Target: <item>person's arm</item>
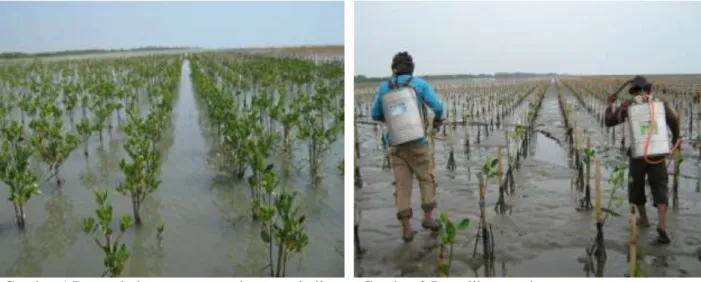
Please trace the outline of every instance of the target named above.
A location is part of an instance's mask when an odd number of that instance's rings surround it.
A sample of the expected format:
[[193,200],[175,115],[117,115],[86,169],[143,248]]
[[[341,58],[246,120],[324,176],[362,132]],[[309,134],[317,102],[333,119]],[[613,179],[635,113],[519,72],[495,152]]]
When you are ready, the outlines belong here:
[[674,111],[669,107],[667,103],[664,103],[666,122],[670,129],[672,134],[672,142],[675,143],[679,140],[680,136],[680,124],[679,119]]
[[624,122],[627,117],[627,102],[624,100],[620,107],[619,107],[614,110],[613,104],[615,100],[616,96],[612,93],[608,98],[608,106],[605,112],[604,123],[606,127],[612,127],[620,124]]
[[626,107],[619,107],[614,110],[613,109],[613,105],[609,105],[606,110],[605,115],[604,122],[606,127],[612,127],[620,124],[624,122],[627,116],[627,112],[625,108]]
[[374,121],[378,121],[383,122],[385,121],[382,102],[381,95],[384,91],[384,83],[381,83],[379,88],[375,95],[374,101],[371,112],[372,118]]
[[434,113],[435,116],[434,119],[442,119],[443,117],[444,106],[440,99],[438,95],[433,89],[431,85],[424,81],[422,81],[421,85],[421,89],[424,102],[429,106]]

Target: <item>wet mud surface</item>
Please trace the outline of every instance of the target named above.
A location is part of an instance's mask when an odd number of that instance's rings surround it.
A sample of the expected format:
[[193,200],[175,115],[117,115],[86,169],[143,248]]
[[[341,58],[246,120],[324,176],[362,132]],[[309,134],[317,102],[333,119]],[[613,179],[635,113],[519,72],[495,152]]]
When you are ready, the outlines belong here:
[[[596,234],[594,211],[577,211],[582,194],[571,187],[571,180],[577,175],[569,166],[569,145],[565,140],[566,131],[554,84],[550,84],[535,121],[535,130],[539,131],[530,143],[529,155],[514,173],[516,192],[505,200],[510,209],[505,215],[495,214],[494,207],[499,195],[497,185],[492,181],[487,185],[486,216],[493,229],[495,260],[493,267],[496,276],[567,277],[595,276],[590,270],[586,271],[586,248],[591,247]],[[401,230],[394,205],[392,172],[381,169],[384,156],[381,143],[382,127],[356,123],[361,156],[359,161],[363,187],[355,190],[355,203],[362,211],[359,236],[366,253],[356,257],[355,275],[364,277],[437,276],[438,254],[438,238],[423,229],[412,243],[406,244],[401,240]],[[484,276],[484,263],[480,255],[472,257],[479,216],[479,187],[476,175],[487,156],[496,157],[498,144],[506,144],[504,131],[513,131],[513,127],[497,128],[486,137],[483,131],[480,145],[475,142],[477,127],[460,125],[456,127],[455,152],[457,168],[453,173],[446,169],[449,149],[445,141],[437,140],[435,149],[438,209],[433,213],[447,212],[453,220],[469,218],[473,226],[457,235],[450,276]],[[641,267],[645,276],[701,277],[701,264],[696,253],[701,246],[701,193],[697,192],[701,164],[698,159],[688,159],[682,164],[679,191],[680,208],[668,211],[667,228],[673,244],[666,246],[654,246],[650,244],[656,237],[655,228],[638,230],[638,254],[642,258]],[[603,276],[620,277],[627,273],[628,224],[627,203],[619,211],[623,216],[609,218],[604,227],[604,235],[608,258],[602,272]],[[620,138],[612,142],[610,136],[594,117],[588,113],[572,93],[563,88],[563,93],[573,108],[578,126],[583,128],[591,135],[595,151],[606,161],[624,157],[620,151]],[[412,224],[414,229],[420,229],[420,196],[417,192],[412,194],[412,206],[415,212]],[[607,181],[610,170],[603,168],[603,204],[607,203],[610,186]],[[525,101],[520,107],[514,110],[510,119],[513,124],[529,106]],[[648,200],[647,210],[652,226],[657,224],[656,211]],[[465,153],[464,147],[466,132],[470,138],[471,152],[469,158]],[[684,147],[685,154],[699,155],[689,148]],[[626,190],[621,190],[619,196],[626,197]],[[414,181],[413,189],[418,189],[418,183]],[[534,99],[534,94],[525,99]]]
[[[236,182],[217,173],[210,161],[212,150],[207,136],[206,117],[193,92],[189,63],[185,60],[170,127],[165,133],[170,142],[165,144],[160,187],[143,205],[144,226],[137,230],[131,229],[122,239],[132,253],[122,276],[197,277],[266,276],[267,272],[261,271],[268,261],[267,247],[260,238],[260,225],[250,219],[249,184]],[[116,192],[114,188],[124,177],[118,166],[120,160],[125,154],[121,147],[124,137],[117,129],[110,134],[106,134],[103,147],[97,136],[91,137],[89,144],[90,156],[85,159],[81,144],[62,167],[61,176],[64,182],[60,191],[54,182],[40,184],[44,195],[32,197],[26,207],[28,219],[25,233],[19,232],[14,223],[14,214],[10,202],[4,201],[0,205],[0,276],[21,277],[98,277],[104,270],[103,255],[91,237],[82,233],[83,219],[94,214],[95,204],[92,188],[109,188],[115,216],[131,215],[131,204],[128,198]],[[288,276],[338,277],[343,275],[343,178],[336,169],[337,162],[343,158],[343,135],[326,155],[323,183],[317,187],[311,187],[308,169],[294,169],[287,186],[301,191],[302,211],[307,213],[307,231],[309,243],[302,256],[292,257],[288,265]],[[306,144],[297,140],[297,153],[292,161],[293,167],[303,167],[300,163],[306,152]],[[166,226],[160,247],[156,238],[156,227],[160,222]],[[1,190],[7,191],[3,184]]]

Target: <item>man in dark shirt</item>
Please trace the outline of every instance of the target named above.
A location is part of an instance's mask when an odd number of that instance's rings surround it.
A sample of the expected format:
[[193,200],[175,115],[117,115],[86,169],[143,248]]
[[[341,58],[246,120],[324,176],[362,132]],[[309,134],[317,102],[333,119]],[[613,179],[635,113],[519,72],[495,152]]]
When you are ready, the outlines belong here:
[[[630,203],[637,205],[640,216],[638,223],[641,227],[648,227],[649,225],[645,207],[646,200],[645,189],[645,176],[647,175],[651,189],[654,205],[658,209],[659,223],[657,229],[658,235],[657,242],[661,244],[669,244],[671,241],[667,235],[665,227],[665,217],[668,204],[668,176],[666,164],[664,160],[665,156],[648,157],[649,162],[643,158],[635,158],[631,157],[629,161],[629,174],[628,195]],[[616,98],[615,92],[608,97],[608,106],[605,113],[605,126],[610,127],[615,126],[624,122],[628,116],[628,105],[634,102],[630,99],[623,100],[619,108],[613,110],[613,104]],[[664,102],[666,122],[671,131],[673,144],[676,144],[680,137],[680,130],[679,121],[676,115],[668,105]],[[643,76],[636,76],[630,82],[632,85],[629,90],[629,94],[636,96],[644,94],[650,94],[652,86]],[[632,154],[629,148],[628,155]]]

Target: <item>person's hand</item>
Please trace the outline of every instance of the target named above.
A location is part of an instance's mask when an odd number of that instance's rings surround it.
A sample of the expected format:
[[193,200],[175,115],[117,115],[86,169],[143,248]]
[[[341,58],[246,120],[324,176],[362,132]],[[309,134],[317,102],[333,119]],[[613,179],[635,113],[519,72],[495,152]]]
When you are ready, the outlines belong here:
[[626,111],[628,107],[628,103],[626,102],[622,102],[620,106],[618,107],[622,110],[620,111]]
[[441,128],[439,127],[443,124],[443,120],[439,118],[434,118],[433,121],[433,127],[436,128]]
[[677,150],[681,149],[682,141],[681,137],[677,137],[672,140],[672,146],[678,145],[677,146]]

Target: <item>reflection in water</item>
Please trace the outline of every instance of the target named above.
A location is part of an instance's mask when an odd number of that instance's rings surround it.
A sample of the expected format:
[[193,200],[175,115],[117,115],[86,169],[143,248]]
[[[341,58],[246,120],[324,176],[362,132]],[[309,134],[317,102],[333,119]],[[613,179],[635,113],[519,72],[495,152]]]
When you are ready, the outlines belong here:
[[41,272],[41,262],[51,257],[63,257],[66,249],[75,244],[78,235],[81,231],[80,221],[73,216],[73,204],[70,199],[62,195],[58,195],[53,197],[46,202],[45,209],[48,217],[41,226],[20,233],[20,251],[19,256],[14,264],[8,270],[7,276],[14,277],[20,276],[24,277],[29,276],[35,276]]
[[162,249],[159,241],[157,237],[156,229],[162,220],[159,212],[161,204],[158,200],[153,197],[147,197],[142,206],[142,216],[146,219],[142,226],[134,228],[134,236],[131,245],[127,245],[131,248],[131,256],[129,260],[130,267],[130,276],[142,277],[146,276],[153,277],[157,277],[162,275],[162,259],[165,253]]
[[265,271],[269,271],[269,262],[266,255],[267,251],[267,246],[263,241],[258,238],[260,227],[257,223],[249,222],[247,238],[251,238],[252,240],[247,246],[245,253],[243,255],[244,259],[236,267],[235,272],[237,276],[247,277],[262,276],[267,276]]
[[606,257],[604,256],[591,255],[589,249],[584,249],[588,255],[580,260],[583,264],[583,268],[586,277],[604,277],[604,271],[606,263]]

